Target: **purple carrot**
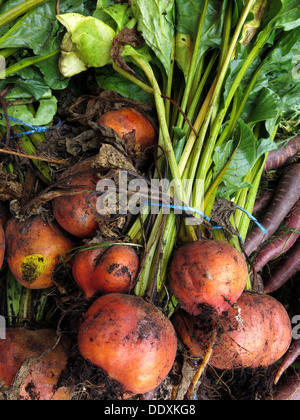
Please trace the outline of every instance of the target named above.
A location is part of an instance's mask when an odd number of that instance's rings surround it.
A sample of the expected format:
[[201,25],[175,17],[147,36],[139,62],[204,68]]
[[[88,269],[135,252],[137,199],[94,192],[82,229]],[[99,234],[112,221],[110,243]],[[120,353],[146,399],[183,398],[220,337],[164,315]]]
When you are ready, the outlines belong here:
[[253,214],[255,214],[260,211],[265,209],[271,202],[273,198],[274,193],[275,192],[270,190],[265,192],[264,193],[257,197],[253,210]]
[[287,252],[296,242],[300,235],[300,199],[298,201],[287,218],[284,226],[284,230],[288,233],[284,234],[279,232],[273,240],[265,245],[259,252],[254,262],[254,267],[256,271],[260,271],[270,260],[275,258]]
[[277,384],[282,375],[296,360],[300,355],[300,336],[299,339],[294,340],[288,351],[284,356],[280,367],[276,375],[274,382],[274,384]]
[[287,377],[284,382],[278,384],[278,386],[273,396],[273,400],[300,400],[300,371],[294,370],[290,370],[290,371]]
[[291,248],[289,252],[285,254],[285,259],[284,257],[281,264],[279,264],[274,272],[271,272],[270,278],[266,281],[265,288],[265,292],[268,293],[274,292],[284,285],[300,269],[300,239],[295,245]]
[[255,227],[248,235],[245,242],[244,249],[247,255],[249,256],[265,241],[271,238],[271,237],[278,229],[282,222],[300,198],[300,163],[290,165],[283,175],[277,187],[272,201],[265,214],[261,223],[267,231],[265,235],[259,227]]
[[300,150],[300,136],[297,136],[289,141],[285,147],[274,151],[269,152],[267,159],[265,164],[264,171],[267,171],[281,167],[291,162]]

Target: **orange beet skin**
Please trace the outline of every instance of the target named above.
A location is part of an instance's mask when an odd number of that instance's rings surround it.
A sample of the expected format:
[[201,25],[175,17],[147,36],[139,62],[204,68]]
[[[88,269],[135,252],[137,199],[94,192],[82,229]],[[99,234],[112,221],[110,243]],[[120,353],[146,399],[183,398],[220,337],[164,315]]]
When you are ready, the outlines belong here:
[[[213,353],[209,362],[213,367],[223,370],[227,369],[254,368],[269,366],[279,360],[286,352],[290,345],[292,337],[291,323],[288,315],[282,304],[269,295],[245,291],[227,313],[221,314],[217,322],[218,331]],[[212,330],[207,320],[182,312],[174,317],[173,324],[180,339],[188,348],[192,356],[204,358],[210,342]]]
[[176,252],[172,261],[170,271],[170,286],[173,293],[182,308],[188,312],[195,315],[201,314],[204,308],[211,309],[219,314],[229,309],[232,304],[239,298],[245,288],[248,276],[248,268],[244,257],[234,248],[226,242],[213,240],[204,240],[185,245]]
[[[96,233],[98,226],[93,210],[89,206],[86,200],[91,193],[96,192],[96,188],[98,180],[97,175],[90,173],[77,175],[70,180],[70,189],[75,192],[87,190],[84,192],[72,195],[67,194],[53,199],[52,204],[53,213],[56,220],[64,230],[78,238],[88,238],[93,237]],[[90,202],[93,207],[96,208],[97,197],[92,197]]]
[[154,389],[165,379],[172,367],[175,359],[177,348],[177,341],[174,329],[169,319],[164,316],[158,308],[146,302],[142,298],[125,294],[113,293],[101,297],[94,302],[85,315],[78,334],[78,346],[83,357],[105,371],[111,379],[118,381],[123,386],[125,390],[135,394],[147,392]]
[[86,298],[91,298],[96,292],[109,293],[129,293],[135,285],[135,281],[139,266],[139,258],[132,246],[124,245],[120,244],[102,248],[96,247],[78,252],[75,256],[72,267],[72,271],[74,279],[78,285],[84,292]]
[[[58,387],[59,378],[63,371],[66,367],[69,354],[69,346],[66,340],[62,339],[58,345],[51,351],[46,354],[39,360],[30,366],[28,376],[24,378],[24,383],[20,390],[18,399],[25,400],[71,400],[72,396],[71,388],[63,387]],[[6,339],[0,341],[0,381],[3,381],[5,386],[11,386],[16,374],[24,362],[32,358],[38,358],[49,349],[53,347],[57,340],[57,336],[55,331],[50,329],[34,330],[28,330],[24,328],[10,328],[6,330]]]
[[133,108],[125,107],[118,110],[109,111],[101,116],[98,120],[98,123],[109,127],[113,129],[122,139],[124,135],[131,133],[135,129],[135,135],[137,144],[140,145],[142,150],[150,146],[157,144],[157,137],[155,129],[147,118],[139,112]]
[[32,289],[44,289],[53,286],[52,278],[58,266],[62,264],[61,256],[66,256],[67,252],[74,248],[74,242],[69,239],[64,232],[56,222],[52,222],[51,225],[45,223],[40,216],[34,216],[24,221],[20,221],[15,218],[11,218],[7,223],[5,232],[6,244],[6,254],[8,263],[11,270],[17,281],[25,287]]

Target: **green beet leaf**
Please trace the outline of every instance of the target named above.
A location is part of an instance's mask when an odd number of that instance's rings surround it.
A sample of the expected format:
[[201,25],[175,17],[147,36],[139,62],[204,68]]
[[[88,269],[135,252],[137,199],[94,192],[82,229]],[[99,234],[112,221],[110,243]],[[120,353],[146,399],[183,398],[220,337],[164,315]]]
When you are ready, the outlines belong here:
[[174,0],[165,0],[153,2],[148,0],[132,0],[131,5],[133,13],[138,23],[138,29],[142,33],[146,43],[154,52],[157,57],[163,65],[167,75],[169,75],[171,71],[172,60],[174,41],[174,29],[173,12]]

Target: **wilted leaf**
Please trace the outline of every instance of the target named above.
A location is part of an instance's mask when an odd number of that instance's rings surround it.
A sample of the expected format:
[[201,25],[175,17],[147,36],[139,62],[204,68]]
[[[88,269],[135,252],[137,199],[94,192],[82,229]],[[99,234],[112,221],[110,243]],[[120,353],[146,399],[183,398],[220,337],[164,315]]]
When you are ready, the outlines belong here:
[[262,18],[268,4],[268,0],[260,0],[256,1],[251,11],[252,11],[253,15],[254,15],[254,19],[244,25],[243,31],[242,38],[240,41],[244,46],[247,46],[251,41],[254,37],[258,30],[261,24]]
[[135,171],[134,167],[128,159],[114,147],[108,144],[103,144],[100,149],[99,153],[95,159],[95,167],[102,167],[110,169],[114,168],[119,169],[119,168],[129,170]]

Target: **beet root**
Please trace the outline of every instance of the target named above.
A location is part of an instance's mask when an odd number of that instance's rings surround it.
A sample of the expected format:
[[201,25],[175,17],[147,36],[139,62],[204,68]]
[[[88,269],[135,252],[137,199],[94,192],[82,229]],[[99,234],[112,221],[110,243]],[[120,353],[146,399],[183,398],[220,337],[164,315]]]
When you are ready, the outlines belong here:
[[[233,369],[265,367],[274,363],[282,357],[289,348],[292,337],[292,331],[289,317],[284,307],[271,296],[250,292],[244,292],[235,304],[230,308],[226,314],[220,316],[217,322],[218,332],[213,354],[210,360],[210,364],[217,369]],[[182,313],[175,316],[173,320],[173,324],[179,337],[188,348],[192,356],[203,358],[209,345],[212,332],[211,325],[205,319]]]
[[58,266],[62,264],[61,256],[75,247],[74,243],[66,236],[64,231],[54,222],[50,225],[46,224],[40,216],[34,216],[24,221],[20,221],[15,218],[11,218],[7,223],[5,232],[6,244],[6,252],[8,264],[17,281],[25,287],[32,289],[45,289],[53,286],[53,276]]
[[112,110],[105,113],[98,119],[98,123],[109,127],[116,131],[119,136],[123,139],[129,134],[134,132],[137,146],[142,150],[146,149],[148,147],[153,146],[157,144],[157,139],[156,130],[147,118],[134,108],[125,107],[118,110]]
[[141,298],[127,294],[113,293],[102,296],[95,301],[84,316],[78,332],[78,342],[79,350],[84,358],[105,371],[111,379],[118,381],[124,388],[124,390],[135,394],[148,392],[157,387],[167,376],[173,365],[177,350],[177,341],[174,329],[169,319],[164,316],[158,308],[146,302]]
[[[52,204],[53,213],[56,220],[63,229],[78,238],[91,238],[96,234],[98,227],[94,212],[89,206],[86,200],[91,193],[95,192],[98,179],[96,175],[92,173],[88,173],[86,174],[74,175],[68,184],[74,193],[73,195],[67,194],[53,199]],[[96,208],[97,197],[92,197],[91,201],[91,205]]]
[[[72,396],[71,389],[64,387],[59,387],[58,383],[61,374],[66,367],[69,351],[69,344],[65,339],[61,339],[59,343],[55,346],[57,339],[56,332],[50,329],[36,330],[30,330],[23,328],[11,328],[6,330],[6,340],[0,340],[0,382],[2,381],[5,387],[2,391],[5,395],[9,393],[7,391],[11,386],[18,371],[22,368],[23,382],[21,388],[17,390],[10,390],[10,394],[14,391],[18,393],[14,398],[25,400],[71,400]],[[32,358],[37,358],[37,361],[30,365],[27,372],[25,362]]]
[[75,255],[72,267],[72,271],[74,279],[79,287],[83,290],[87,299],[92,297],[97,293],[129,293],[135,285],[135,281],[139,266],[139,258],[132,246],[119,244],[106,247],[92,247],[79,252]]
[[176,252],[172,261],[170,269],[170,286],[173,293],[182,308],[188,312],[195,315],[201,314],[203,310],[214,311],[219,314],[229,309],[232,304],[239,298],[245,288],[248,276],[248,268],[244,257],[234,248],[228,242],[208,240],[204,240],[185,245]]

